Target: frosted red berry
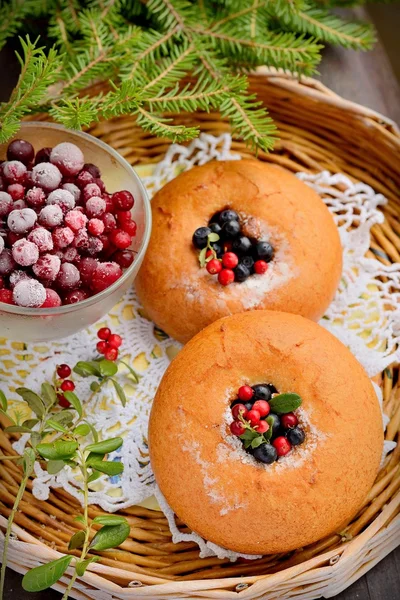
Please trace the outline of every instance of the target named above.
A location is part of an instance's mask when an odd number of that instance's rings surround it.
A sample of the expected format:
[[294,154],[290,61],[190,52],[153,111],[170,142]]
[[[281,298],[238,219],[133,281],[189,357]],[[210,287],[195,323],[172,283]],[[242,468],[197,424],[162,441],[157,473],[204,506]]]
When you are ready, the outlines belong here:
[[71,369],[68,364],[63,363],[57,367],[57,374],[61,379],[65,379],[69,377],[71,374]]
[[105,227],[104,230],[107,234],[108,233],[112,231],[117,228],[117,224],[114,215],[109,212],[105,212],[101,217]]
[[0,302],[2,302],[8,304],[14,304],[13,298],[13,294],[11,290],[7,289],[0,289]]
[[134,204],[134,199],[132,195],[129,191],[123,190],[125,191],[120,191],[113,194],[112,198],[115,209],[121,211],[126,211],[131,210]]
[[95,236],[99,236],[103,233],[105,228],[104,223],[103,221],[97,218],[93,218],[89,220],[87,227],[89,233]]
[[121,229],[117,229],[112,231],[110,235],[110,241],[116,248],[121,249],[127,249],[130,245],[132,240],[130,235]]
[[64,295],[64,304],[75,304],[79,302],[81,302],[89,297],[89,296],[88,292],[82,289],[75,289],[69,291],[65,294]]
[[137,227],[136,221],[132,220],[131,221],[127,221],[121,224],[121,228],[124,232],[128,233],[131,237],[136,237]]
[[14,201],[21,200],[24,198],[25,194],[25,190],[24,186],[18,183],[16,183],[8,186],[7,191],[11,196]]
[[117,211],[116,214],[116,218],[119,224],[121,225],[124,223],[130,222],[132,219],[132,215],[130,211]]
[[50,288],[45,288],[46,294],[46,298],[44,302],[41,306],[41,308],[55,308],[61,306],[62,302],[60,297],[57,293],[57,292]]
[[52,150],[53,149],[49,147],[45,147],[41,149],[36,153],[35,161],[35,165],[39,164],[40,163],[50,162],[50,155]]

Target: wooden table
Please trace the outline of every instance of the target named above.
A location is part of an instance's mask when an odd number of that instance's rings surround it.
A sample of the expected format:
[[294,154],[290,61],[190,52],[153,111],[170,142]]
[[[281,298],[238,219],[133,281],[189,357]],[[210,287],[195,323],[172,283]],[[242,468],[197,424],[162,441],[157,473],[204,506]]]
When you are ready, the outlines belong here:
[[[400,124],[400,89],[382,45],[378,43],[374,50],[368,53],[359,53],[337,49],[327,49],[319,71],[322,82],[339,94],[349,99],[367,106],[388,116]],[[342,593],[336,596],[336,600],[397,600],[400,596],[400,546],[371,571]],[[6,585],[5,600],[58,600],[62,597],[56,592],[49,590],[35,594],[25,593],[20,586],[21,576],[12,571],[8,570]],[[0,69],[1,79],[0,100],[5,100],[4,94],[8,84],[15,80],[15,70],[10,67],[10,55],[2,53],[0,57]]]

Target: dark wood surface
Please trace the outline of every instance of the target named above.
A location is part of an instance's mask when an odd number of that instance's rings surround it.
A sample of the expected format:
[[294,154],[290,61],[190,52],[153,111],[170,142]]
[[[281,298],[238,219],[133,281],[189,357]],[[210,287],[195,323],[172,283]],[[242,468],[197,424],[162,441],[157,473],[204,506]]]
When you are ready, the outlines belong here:
[[[383,45],[379,42],[372,52],[360,53],[333,48],[327,49],[320,70],[319,77],[323,83],[344,97],[367,106],[386,115],[400,124],[400,87],[395,75],[387,53]],[[361,578],[349,588],[337,596],[335,600],[400,600],[400,547],[377,565],[374,569]],[[58,600],[62,597],[56,592],[49,590],[35,594],[28,594],[21,589],[21,575],[9,570],[6,582],[5,600]],[[17,71],[13,61],[11,52],[0,53],[0,100],[6,99],[7,91],[15,80]],[[396,51],[393,55],[395,61],[400,52],[400,46],[397,41]],[[358,10],[357,16],[365,17],[365,12]]]

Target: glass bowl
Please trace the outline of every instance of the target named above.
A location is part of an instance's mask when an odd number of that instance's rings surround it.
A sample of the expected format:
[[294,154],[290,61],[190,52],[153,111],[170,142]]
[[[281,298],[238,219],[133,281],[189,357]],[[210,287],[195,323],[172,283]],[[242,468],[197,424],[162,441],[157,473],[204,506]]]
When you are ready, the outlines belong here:
[[[129,190],[136,200],[131,214],[137,225],[137,233],[130,248],[136,253],[132,265],[124,271],[121,277],[105,290],[81,302],[54,308],[24,308],[0,302],[0,336],[21,342],[44,341],[66,337],[92,324],[109,312],[132,284],[141,264],[149,241],[151,230],[151,210],[148,195],[138,176],[128,162],[109,146],[92,136],[85,133],[68,130],[59,125],[43,122],[27,122],[22,124],[21,128],[13,139],[24,139],[32,143],[36,151],[44,147],[52,147],[62,142],[72,142],[80,147],[87,163],[94,163],[99,167],[107,189],[111,193],[120,190]],[[9,141],[5,144],[0,145],[0,160],[5,158]]]

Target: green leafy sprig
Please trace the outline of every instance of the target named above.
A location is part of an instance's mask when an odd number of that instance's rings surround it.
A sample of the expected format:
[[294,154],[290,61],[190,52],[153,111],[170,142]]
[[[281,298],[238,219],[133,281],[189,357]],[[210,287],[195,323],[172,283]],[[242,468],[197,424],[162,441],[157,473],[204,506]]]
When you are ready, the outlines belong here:
[[[202,268],[206,266],[207,263],[214,259],[217,259],[217,254],[212,244],[219,241],[220,237],[217,233],[211,232],[207,237],[207,243],[206,247],[201,250],[198,257],[200,265]],[[209,256],[206,255],[209,250],[210,252]]]

